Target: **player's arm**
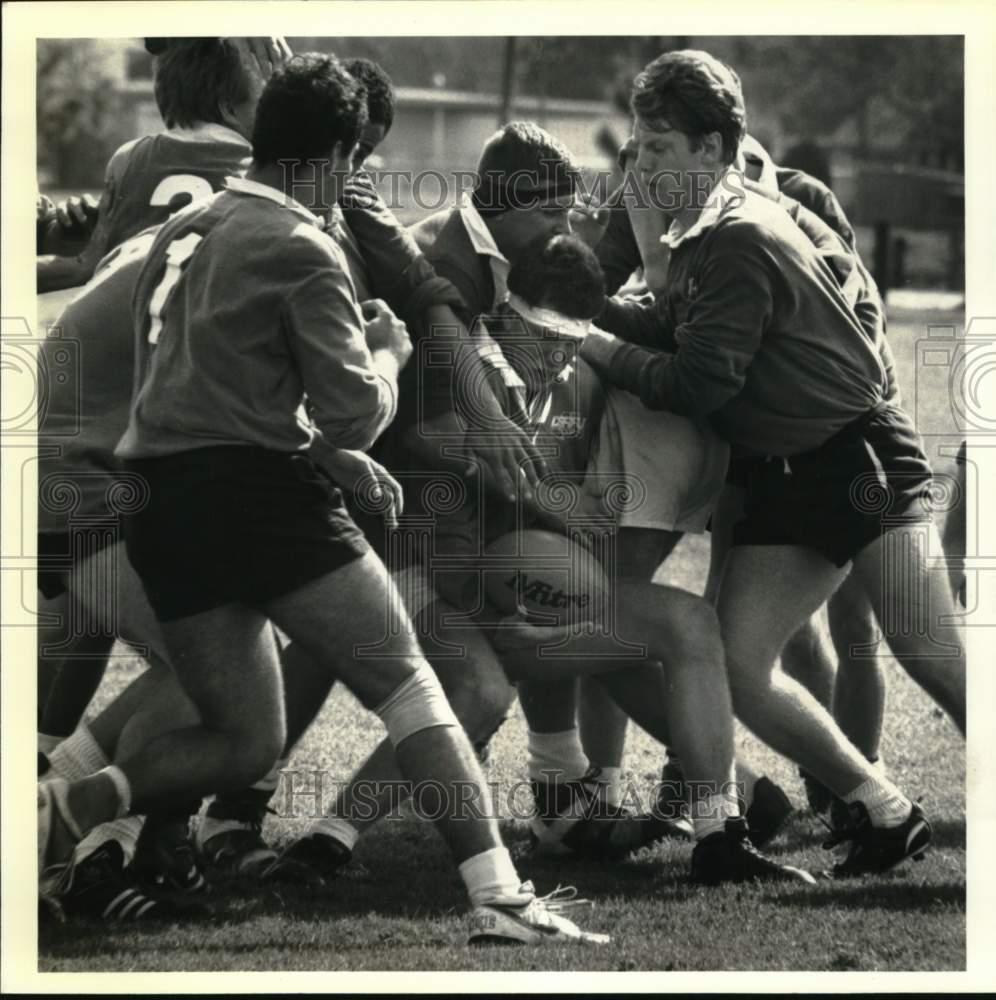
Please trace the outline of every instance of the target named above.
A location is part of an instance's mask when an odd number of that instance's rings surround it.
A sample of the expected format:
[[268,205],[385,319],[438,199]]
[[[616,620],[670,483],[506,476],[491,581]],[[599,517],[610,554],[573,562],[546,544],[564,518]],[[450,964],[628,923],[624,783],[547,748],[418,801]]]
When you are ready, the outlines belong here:
[[608,382],[638,395],[649,409],[667,410],[684,416],[701,417],[712,413],[742,390],[747,371],[773,313],[772,280],[764,263],[753,254],[732,252],[713,257],[700,272],[698,293],[676,333],[679,349],[673,354],[647,350],[593,330],[582,344],[581,354]]
[[598,328],[629,343],[657,350],[675,350],[677,346],[672,325],[665,303],[659,300],[646,301],[615,296],[608,299],[600,316],[594,321]]
[[353,288],[341,266],[326,259],[321,266],[310,268],[306,277],[295,283],[285,300],[284,321],[290,346],[301,373],[313,420],[329,444],[335,447],[362,450],[370,447],[392,420],[397,409],[397,375],[412,350],[405,327],[382,302],[368,307],[366,321],[355,298]]

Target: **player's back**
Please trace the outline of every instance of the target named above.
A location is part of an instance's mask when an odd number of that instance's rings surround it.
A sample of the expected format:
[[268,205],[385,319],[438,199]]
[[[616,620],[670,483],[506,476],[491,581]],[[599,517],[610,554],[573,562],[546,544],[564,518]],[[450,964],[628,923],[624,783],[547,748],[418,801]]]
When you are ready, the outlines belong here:
[[[91,281],[62,312],[39,349],[39,366],[45,373],[48,390],[39,407],[39,526],[41,531],[64,531],[67,514],[105,514],[107,491],[120,467],[112,452],[127,426],[133,378],[133,340],[131,300],[142,263],[155,238],[155,229],[138,234],[103,259]],[[76,498],[73,510],[68,512],[60,499],[71,495]]]
[[106,186],[110,195],[107,250],[112,249],[147,227],[164,223],[169,216],[193,202],[222,189],[225,177],[243,174],[251,162],[252,151],[250,143],[236,131],[220,124],[203,124],[191,129],[177,129],[145,136],[124,145],[113,156],[108,166]]

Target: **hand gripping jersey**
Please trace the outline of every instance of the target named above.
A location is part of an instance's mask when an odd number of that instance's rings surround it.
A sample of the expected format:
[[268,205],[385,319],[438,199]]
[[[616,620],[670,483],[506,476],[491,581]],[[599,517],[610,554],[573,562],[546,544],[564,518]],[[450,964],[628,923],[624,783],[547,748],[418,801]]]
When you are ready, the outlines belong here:
[[151,226],[162,224],[172,214],[193,202],[222,189],[225,177],[243,174],[250,164],[252,152],[250,143],[235,131],[225,126],[212,123],[145,136],[125,144],[112,157],[106,170],[103,212],[105,212],[108,237],[106,248],[110,250],[137,233]]

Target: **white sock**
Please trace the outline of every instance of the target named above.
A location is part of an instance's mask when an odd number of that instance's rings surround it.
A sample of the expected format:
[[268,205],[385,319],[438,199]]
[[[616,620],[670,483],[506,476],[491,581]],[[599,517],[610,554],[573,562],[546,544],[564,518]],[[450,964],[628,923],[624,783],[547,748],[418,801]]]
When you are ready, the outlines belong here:
[[52,770],[56,776],[65,778],[70,781],[75,781],[93,774],[107,766],[109,762],[103,751],[94,739],[86,723],[82,721],[74,732],[57,745],[48,756]]
[[760,777],[749,765],[737,759],[735,767],[736,781],[739,787],[739,791],[748,807],[752,803],[753,799],[754,787]]
[[483,905],[499,896],[518,896],[521,882],[507,849],[503,846],[497,846],[467,859],[458,866],[459,873],[466,887],[473,906]]
[[691,813],[695,839],[699,841],[712,834],[723,831],[727,820],[740,817],[740,805],[736,788],[730,789],[701,798],[692,804]]
[[844,796],[843,800],[849,804],[860,801],[866,807],[873,826],[889,828],[901,825],[910,815],[912,808],[912,803],[901,791],[883,776],[878,775],[867,780],[852,791]]
[[589,762],[582,749],[577,727],[569,730],[555,733],[528,733],[528,773],[531,780],[559,783],[580,779],[589,769]]
[[124,865],[128,865],[134,857],[137,842],[145,819],[139,816],[125,816],[100,825],[91,830],[75,848],[73,863],[78,864],[94,853],[99,848],[109,841],[114,839],[121,845],[124,855]]
[[335,816],[325,816],[315,822],[311,828],[311,833],[319,833],[333,838],[340,842],[352,852],[359,837],[359,830],[346,820]]
[[96,774],[107,777],[115,787],[117,793],[118,803],[116,819],[127,817],[131,810],[132,794],[129,780],[123,771],[116,765],[111,764],[100,769]]
[[64,737],[38,732],[37,736],[38,746],[38,750],[48,756],[63,739]]
[[272,793],[276,791],[280,781],[282,771],[286,766],[288,757],[281,757],[264,777],[251,786],[254,790],[269,792]]
[[600,786],[600,794],[605,803],[613,807],[618,807],[622,804],[624,787],[622,777],[623,771],[621,765],[612,767],[599,767],[597,781]]

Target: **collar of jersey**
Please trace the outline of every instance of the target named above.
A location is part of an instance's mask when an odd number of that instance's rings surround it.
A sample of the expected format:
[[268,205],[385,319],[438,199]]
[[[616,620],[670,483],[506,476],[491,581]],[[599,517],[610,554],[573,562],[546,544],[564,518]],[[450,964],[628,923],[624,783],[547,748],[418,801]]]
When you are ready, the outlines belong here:
[[463,223],[476,253],[493,257],[504,263],[508,263],[507,258],[501,253],[483,219],[469,197],[465,195],[462,200],[459,209]]
[[[744,198],[743,174],[735,165],[731,165],[718,178],[701,211],[693,224],[686,229],[682,229],[677,219],[673,221],[667,231],[661,237],[661,242],[673,250],[685,241],[698,236],[717,223],[732,202],[739,204]],[[729,177],[739,177],[739,185],[735,182],[728,186],[726,182]]]
[[283,192],[264,184],[241,177],[227,177],[226,182],[226,188],[234,192],[264,198],[293,211],[320,228],[324,228],[324,220],[310,211],[300,203]]
[[234,129],[219,123],[203,122],[190,128],[178,127],[168,130],[168,134],[177,139],[185,141],[213,141],[234,143],[245,146],[251,150],[251,146],[248,140]]

